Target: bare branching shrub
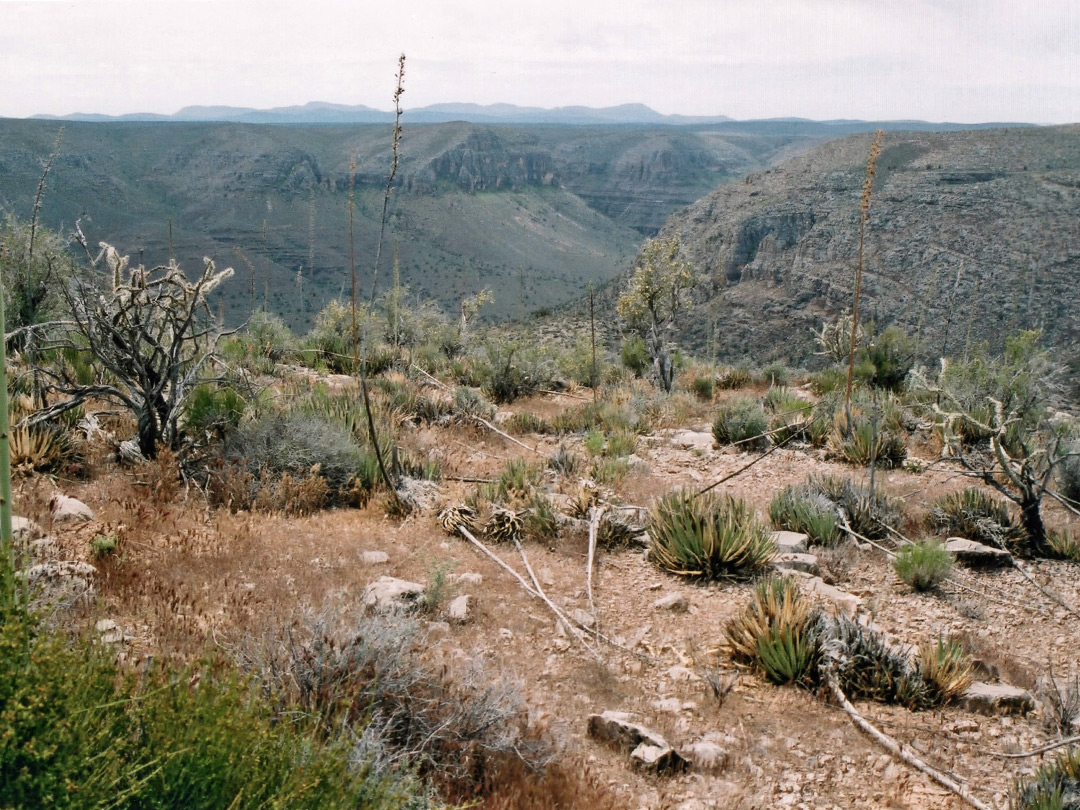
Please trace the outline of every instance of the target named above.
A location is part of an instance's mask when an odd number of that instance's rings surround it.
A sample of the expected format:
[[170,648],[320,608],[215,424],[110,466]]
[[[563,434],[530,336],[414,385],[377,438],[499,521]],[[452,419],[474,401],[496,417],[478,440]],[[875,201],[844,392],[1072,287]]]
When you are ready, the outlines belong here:
[[369,617],[330,609],[301,616],[290,627],[256,645],[248,643],[237,653],[242,666],[256,677],[272,707],[300,706],[328,735],[344,727],[354,735],[358,762],[373,758],[377,771],[414,770],[452,795],[474,799],[488,786],[500,770],[516,760],[531,769],[543,769],[553,756],[551,744],[527,732],[525,706],[517,686],[505,678],[483,670],[478,661],[465,670],[449,670],[423,657],[423,638],[413,622],[399,615]]

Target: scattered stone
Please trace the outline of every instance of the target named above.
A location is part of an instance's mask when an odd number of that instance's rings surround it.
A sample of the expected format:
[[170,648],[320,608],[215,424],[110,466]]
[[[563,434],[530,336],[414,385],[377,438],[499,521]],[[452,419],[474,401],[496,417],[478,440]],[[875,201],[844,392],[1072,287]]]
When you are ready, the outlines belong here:
[[381,610],[399,609],[411,606],[418,600],[425,590],[423,585],[387,576],[382,576],[365,587],[363,598],[364,605],[370,608]]
[[569,615],[571,619],[585,629],[591,629],[595,627],[596,621],[593,615],[581,609],[573,609]]
[[669,746],[661,747],[642,742],[630,754],[632,764],[639,769],[661,774],[686,771],[687,761],[673,748]]
[[36,539],[42,537],[42,531],[36,522],[27,518],[19,516],[12,516],[11,520],[12,534],[12,538],[15,545],[20,545],[27,544]]
[[825,601],[831,603],[836,609],[850,618],[854,618],[862,604],[862,600],[856,596],[824,582],[819,576],[806,576],[805,581],[808,589],[819,596]]
[[957,537],[951,537],[946,540],[945,547],[959,563],[972,567],[1011,567],[1013,563],[1012,555],[1003,549],[996,548],[968,539]]
[[714,742],[703,740],[684,747],[680,753],[686,758],[693,769],[705,773],[716,773],[724,769],[728,765],[729,757],[727,750]]
[[668,698],[654,701],[652,704],[656,710],[663,713],[678,714],[683,710],[682,702],[677,698]]
[[100,641],[104,643],[121,643],[126,639],[122,629],[118,623],[111,619],[101,619],[95,625],[95,630],[98,632]]
[[688,611],[689,607],[688,601],[682,593],[678,592],[671,592],[654,601],[653,606],[659,610],[667,610],[677,613],[684,613]]
[[447,614],[451,621],[462,623],[466,622],[470,619],[469,610],[470,595],[463,594],[451,601],[448,607]]
[[543,585],[549,587],[554,585],[555,583],[554,577],[550,569],[543,567],[538,570],[537,574],[539,579]]
[[960,699],[960,706],[969,711],[985,714],[1025,714],[1034,709],[1034,700],[1031,694],[1025,690],[1003,683],[995,683],[975,682]]
[[374,565],[387,563],[389,560],[389,554],[383,551],[364,551],[361,555],[362,562],[366,565]]
[[690,669],[684,666],[675,665],[669,669],[663,674],[674,682],[689,682],[701,679],[698,675]]
[[714,437],[711,432],[703,432],[687,430],[679,430],[674,432],[671,438],[672,444],[688,450],[696,450],[708,451],[712,449],[715,443]]
[[451,574],[448,578],[451,583],[463,586],[479,586],[483,581],[483,575],[473,572],[466,572],[459,574]]
[[779,571],[798,571],[817,576],[820,572],[818,564],[818,559],[814,554],[792,552],[779,554],[774,563],[774,567]]
[[91,521],[96,520],[95,513],[84,503],[76,499],[58,493],[51,499],[49,504],[54,522],[79,521]]
[[47,562],[36,564],[20,572],[19,576],[25,578],[33,593],[34,603],[64,606],[71,606],[80,602],[93,602],[96,595],[94,582],[97,572],[94,567],[84,562],[52,560]]
[[413,512],[430,512],[437,506],[439,498],[439,488],[437,483],[428,480],[403,477],[398,484],[396,491],[397,496]]
[[30,555],[35,559],[44,559],[53,558],[60,554],[60,548],[54,536],[44,536],[30,541],[29,546]]
[[781,554],[791,554],[806,553],[808,549],[808,543],[809,539],[806,534],[788,531],[777,531],[772,533],[772,537],[776,544],[778,553]]
[[590,715],[587,720],[588,724],[587,728],[589,736],[602,740],[623,750],[630,751],[643,744],[663,749],[671,748],[663,736],[653,730],[634,722],[634,714],[609,710],[597,715]]

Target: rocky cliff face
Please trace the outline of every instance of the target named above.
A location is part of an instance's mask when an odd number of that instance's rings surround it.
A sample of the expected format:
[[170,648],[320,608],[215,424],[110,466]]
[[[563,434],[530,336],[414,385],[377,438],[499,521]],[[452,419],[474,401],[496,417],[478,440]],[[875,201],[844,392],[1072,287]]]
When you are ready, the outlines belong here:
[[[945,133],[887,133],[877,167],[867,238],[862,313],[883,325],[898,324],[916,338],[924,359],[959,353],[976,340],[999,346],[1004,336],[1019,329],[1042,328],[1065,360],[1076,359],[1080,332],[1080,243],[1076,233],[1080,208],[1080,126]],[[829,142],[800,157],[721,188],[670,218],[663,232],[681,231],[690,257],[708,278],[684,337],[702,346],[716,333],[721,355],[812,362],[812,329],[851,306],[858,244],[859,208],[870,137],[862,135]]]

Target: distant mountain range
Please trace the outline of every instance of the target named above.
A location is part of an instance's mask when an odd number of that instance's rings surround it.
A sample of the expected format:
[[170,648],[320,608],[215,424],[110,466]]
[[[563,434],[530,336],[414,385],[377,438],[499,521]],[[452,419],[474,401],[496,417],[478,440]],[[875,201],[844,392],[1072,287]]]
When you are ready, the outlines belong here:
[[[865,130],[872,125],[887,129],[924,130],[949,130],[1023,125],[1013,123],[959,124],[912,121],[871,122],[856,120],[813,121],[800,118],[780,118],[738,122],[724,115],[707,116],[664,115],[643,104],[628,104],[599,108],[571,106],[553,108],[525,107],[509,104],[442,103],[406,110],[403,119],[411,124],[461,122],[485,124],[511,124],[696,126],[736,123],[749,125],[802,124],[833,127],[840,133]],[[265,124],[372,124],[393,122],[394,114],[362,105],[346,105],[315,101],[302,105],[262,109],[226,106],[188,106],[171,115],[151,113],[134,113],[115,116],[93,113],[74,113],[62,116],[36,115],[33,119],[100,122],[215,122]]]

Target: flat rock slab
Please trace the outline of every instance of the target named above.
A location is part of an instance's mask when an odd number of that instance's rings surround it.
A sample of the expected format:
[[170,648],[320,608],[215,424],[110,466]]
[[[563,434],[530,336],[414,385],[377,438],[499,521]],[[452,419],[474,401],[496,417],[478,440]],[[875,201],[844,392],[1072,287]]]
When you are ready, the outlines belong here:
[[777,547],[778,554],[801,553],[807,552],[809,545],[809,539],[806,534],[788,531],[776,531],[771,535]]
[[669,746],[661,747],[642,742],[630,754],[631,763],[640,770],[661,774],[686,771],[688,763],[675,749]]
[[635,722],[635,716],[626,712],[606,711],[601,714],[588,716],[588,735],[630,752],[643,744],[661,749],[670,749],[671,747],[660,733]]
[[964,538],[952,537],[946,540],[945,547],[959,563],[972,567],[1012,567],[1013,563],[1012,555],[1007,551]]
[[692,450],[696,449],[706,451],[711,450],[714,445],[715,441],[711,432],[702,432],[687,430],[678,430],[673,433],[671,437],[671,443],[682,448]]
[[774,567],[781,571],[799,571],[813,575],[817,575],[820,571],[818,563],[818,559],[814,554],[792,552],[779,554],[774,561]]
[[389,556],[386,551],[370,550],[368,551],[363,551],[361,555],[362,562],[366,565],[371,565],[384,564],[389,562]]
[[470,618],[470,596],[466,594],[462,594],[451,601],[448,607],[447,614],[450,620],[459,623],[466,623]]
[[1017,687],[1002,683],[975,682],[960,699],[960,706],[966,710],[990,715],[1009,714],[1025,714],[1035,708],[1034,699],[1030,693]]
[[826,583],[820,577],[803,575],[805,579],[799,580],[805,583],[808,590],[817,595],[824,601],[828,603],[836,610],[851,618],[855,617],[862,605],[862,600],[856,596]]
[[363,598],[364,605],[370,608],[387,610],[408,607],[415,603],[426,590],[423,585],[387,576],[382,576],[365,587]]

